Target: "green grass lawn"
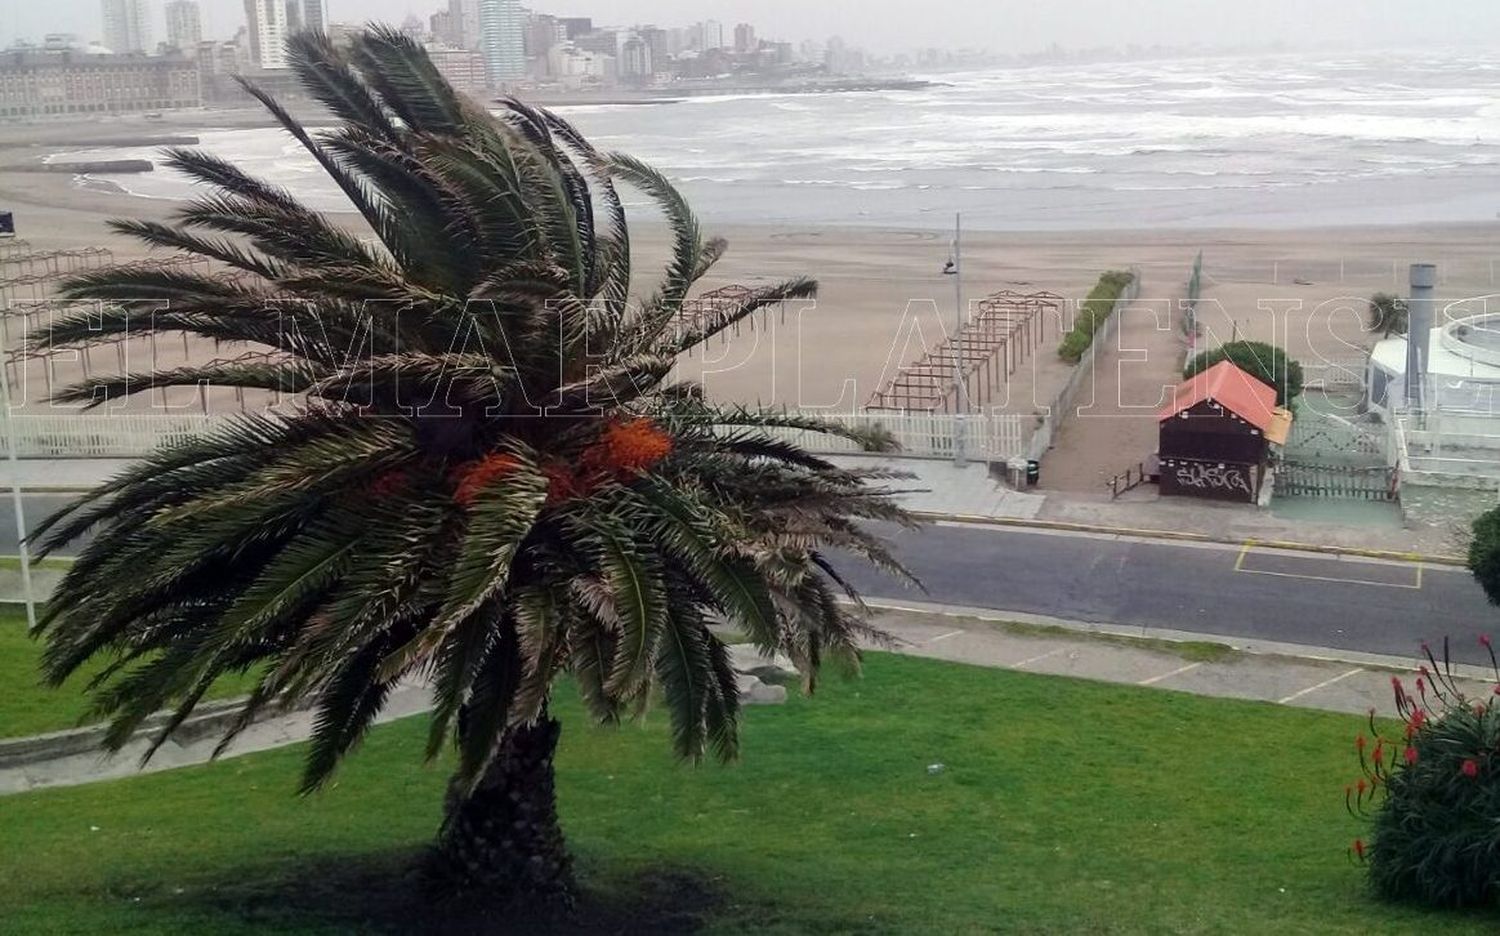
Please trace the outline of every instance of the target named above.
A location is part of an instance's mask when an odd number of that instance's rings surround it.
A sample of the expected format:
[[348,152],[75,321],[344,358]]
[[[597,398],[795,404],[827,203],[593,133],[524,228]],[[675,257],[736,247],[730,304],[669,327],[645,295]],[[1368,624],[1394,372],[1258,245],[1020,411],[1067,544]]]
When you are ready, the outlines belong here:
[[[1361,829],[1342,809],[1342,787],[1355,773],[1352,742],[1359,718],[874,654],[863,681],[831,681],[817,698],[746,711],[743,762],[729,767],[680,765],[670,756],[664,716],[614,730],[588,727],[571,698],[560,705],[566,728],[558,765],[563,821],[577,856],[593,932],[687,930],[846,933],[1494,933],[1495,916],[1436,915],[1375,902],[1344,851]],[[135,779],[0,799],[0,930],[26,933],[335,933],[379,930],[379,920],[418,920],[408,864],[435,832],[444,773],[418,764],[424,718],[378,728],[326,792],[302,800],[292,795],[302,750],[293,748]]]
[[[103,668],[102,661],[92,664],[62,687],[53,689],[43,686],[38,668],[42,645],[27,636],[25,613],[19,606],[0,609],[0,738],[18,737],[76,727],[86,715],[88,706],[82,690],[91,675]],[[248,693],[254,681],[250,676],[221,679],[210,691],[208,699],[230,698]]]

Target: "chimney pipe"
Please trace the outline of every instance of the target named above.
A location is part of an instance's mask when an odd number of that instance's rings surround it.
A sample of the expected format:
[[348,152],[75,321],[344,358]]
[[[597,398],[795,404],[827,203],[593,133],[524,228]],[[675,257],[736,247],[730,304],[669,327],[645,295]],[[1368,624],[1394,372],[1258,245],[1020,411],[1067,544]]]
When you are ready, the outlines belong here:
[[1406,408],[1411,412],[1420,412],[1424,407],[1423,394],[1430,361],[1431,332],[1434,326],[1434,288],[1436,284],[1436,265],[1419,263],[1410,265],[1410,294],[1408,302],[1408,351],[1406,369]]

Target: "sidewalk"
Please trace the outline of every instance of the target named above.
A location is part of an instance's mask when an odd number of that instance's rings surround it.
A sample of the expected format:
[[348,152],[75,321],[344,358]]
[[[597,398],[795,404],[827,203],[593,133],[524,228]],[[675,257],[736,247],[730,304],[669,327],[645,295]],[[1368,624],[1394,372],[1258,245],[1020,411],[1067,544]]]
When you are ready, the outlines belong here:
[[[898,640],[894,652],[975,665],[1339,712],[1393,714],[1391,677],[1399,673],[1405,680],[1418,662],[1297,646],[1268,644],[1233,646],[1205,641],[1201,635],[1090,625],[1020,614],[1001,614],[915,604],[874,606],[874,624]],[[74,743],[50,759],[39,752],[49,744],[28,745],[38,752],[21,752],[0,769],[0,796],[43,787],[75,785],[134,775],[147,742],[138,739],[112,759]],[[149,773],[208,761],[229,708],[186,726],[144,769]],[[296,743],[308,737],[314,713],[302,711],[261,721],[244,732],[225,756],[232,757]],[[424,687],[409,684],[393,693],[378,722],[386,722],[426,711],[430,696]],[[1492,684],[1483,672],[1469,667],[1463,686],[1471,694],[1488,696]]]
[[1398,526],[1356,525],[1319,520],[1287,518],[1258,507],[1199,499],[1159,498],[1153,489],[1139,489],[1113,501],[1106,492],[1096,495],[1040,490],[1016,491],[991,475],[984,464],[973,462],[960,469],[948,461],[884,456],[842,455],[826,457],[840,466],[901,470],[915,474],[913,480],[890,482],[892,489],[923,488],[922,492],[900,495],[901,504],[914,512],[958,518],[1058,523],[1145,536],[1163,533],[1233,543],[1280,543],[1454,558],[1450,532],[1432,529],[1405,529]]

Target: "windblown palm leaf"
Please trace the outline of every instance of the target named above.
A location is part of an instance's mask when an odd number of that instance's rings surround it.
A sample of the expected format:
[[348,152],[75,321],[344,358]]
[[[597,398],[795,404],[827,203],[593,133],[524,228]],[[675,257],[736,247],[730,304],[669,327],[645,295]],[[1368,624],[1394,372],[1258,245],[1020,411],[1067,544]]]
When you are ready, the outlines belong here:
[[[850,592],[824,555],[834,549],[900,568],[858,521],[906,519],[870,480],[768,436],[770,425],[842,432],[815,421],[710,405],[693,388],[666,384],[674,358],[765,305],[815,294],[805,278],[766,288],[703,328],[678,330],[678,307],[725,248],[703,238],[688,206],[662,175],[633,159],[597,152],[563,119],[510,100],[498,118],[451,91],[419,48],[397,33],[376,29],[340,49],[315,34],[293,39],[290,58],[303,83],[342,121],[334,130],[307,132],[266,95],[247,85],[340,186],[369,228],[363,237],[210,154],[176,149],[168,162],[209,188],[166,224],[115,222],[115,228],[149,243],[211,259],[238,277],[121,267],[78,275],[65,288],[70,298],[106,300],[104,311],[59,321],[49,340],[78,346],[148,329],[182,332],[273,354],[268,360],[215,362],[157,374],[93,378],[61,395],[96,402],[171,384],[209,383],[298,393],[293,412],[239,418],[188,444],[162,450],[45,523],[44,551],[96,530],[45,612],[46,676],[59,682],[97,654],[118,657],[95,689],[118,746],[155,710],[173,710],[162,741],[219,676],[259,666],[264,671],[234,734],[264,708],[314,704],[317,717],[303,786],[320,786],[403,680],[428,679],[434,695],[430,755],[457,744],[459,795],[471,793],[513,735],[543,722],[552,681],[568,672],[594,716],[608,723],[640,709],[659,686],[682,757],[736,753],[738,691],[710,620],[725,619],[766,650],[788,652],[810,680],[826,660],[854,664],[865,627],[833,594]],[[618,182],[637,187],[662,205],[675,247],[661,282],[638,306],[627,303],[633,272]],[[144,319],[124,300],[170,300],[169,310]]]

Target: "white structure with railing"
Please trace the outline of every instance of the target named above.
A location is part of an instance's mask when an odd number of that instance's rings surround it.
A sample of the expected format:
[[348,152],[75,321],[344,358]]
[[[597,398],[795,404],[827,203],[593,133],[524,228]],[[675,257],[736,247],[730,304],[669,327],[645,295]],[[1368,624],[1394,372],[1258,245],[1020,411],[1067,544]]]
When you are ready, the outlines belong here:
[[[8,454],[8,436],[15,436],[18,456],[26,458],[144,457],[161,445],[181,442],[232,418],[232,414],[142,414],[61,412],[41,414],[11,414],[9,432],[0,434],[0,453]],[[893,435],[903,456],[953,458],[957,416],[938,414],[837,413],[803,409],[789,414],[819,418],[862,430],[881,428]],[[972,414],[965,419],[966,449],[973,458],[994,462],[1006,461],[1024,453],[1022,416],[1000,414]],[[767,433],[817,453],[858,452],[858,444],[839,437],[802,429],[772,428]]]

